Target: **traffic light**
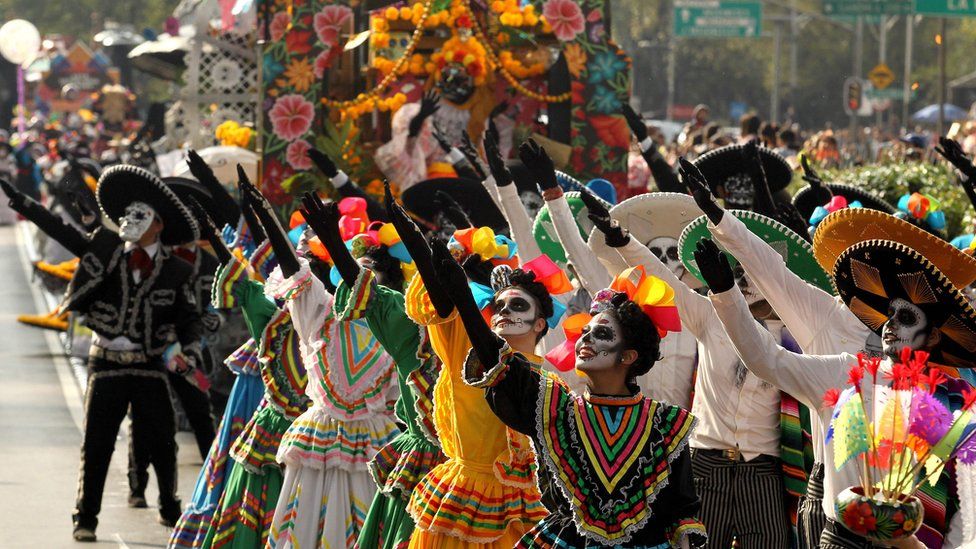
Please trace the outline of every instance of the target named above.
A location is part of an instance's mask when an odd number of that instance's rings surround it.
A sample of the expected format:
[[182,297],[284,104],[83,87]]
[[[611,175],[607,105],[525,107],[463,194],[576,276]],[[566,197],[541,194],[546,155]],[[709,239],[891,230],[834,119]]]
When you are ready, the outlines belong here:
[[859,79],[852,78],[847,80],[845,87],[845,110],[850,114],[858,113],[862,106],[863,91],[862,84]]

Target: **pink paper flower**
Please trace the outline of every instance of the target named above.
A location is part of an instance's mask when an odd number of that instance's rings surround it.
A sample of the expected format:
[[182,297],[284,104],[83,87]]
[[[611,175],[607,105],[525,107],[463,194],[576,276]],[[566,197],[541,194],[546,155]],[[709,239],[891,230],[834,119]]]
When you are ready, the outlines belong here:
[[543,10],[543,14],[551,27],[556,38],[561,41],[566,42],[573,40],[579,33],[583,32],[585,27],[584,18],[581,10],[577,3],[572,0],[548,0],[545,4]]
[[312,163],[310,159],[305,153],[312,147],[305,139],[300,139],[289,144],[286,150],[286,160],[295,170],[306,170],[311,169]]
[[308,131],[314,118],[314,106],[302,96],[297,94],[290,94],[279,98],[269,112],[269,117],[272,123],[274,132],[279,138],[290,142],[300,137]]
[[313,68],[316,79],[322,79],[332,62],[331,47],[326,45],[324,50],[316,57]]
[[316,33],[322,43],[332,46],[338,45],[339,37],[339,32],[351,18],[353,14],[351,9],[347,6],[337,5],[328,5],[314,15],[313,25]]
[[291,20],[287,12],[281,12],[277,13],[272,20],[269,29],[271,40],[276,42],[281,40],[284,36],[291,21]]

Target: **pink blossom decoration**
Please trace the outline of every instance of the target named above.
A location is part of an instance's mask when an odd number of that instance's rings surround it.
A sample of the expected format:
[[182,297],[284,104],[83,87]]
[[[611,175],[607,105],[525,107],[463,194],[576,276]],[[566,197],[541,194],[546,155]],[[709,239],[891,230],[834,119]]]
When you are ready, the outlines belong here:
[[585,27],[584,18],[581,10],[577,3],[572,0],[548,0],[545,4],[543,10],[543,14],[551,27],[556,38],[561,41],[566,42],[573,40],[579,33],[583,32]]
[[305,139],[299,139],[289,144],[286,150],[286,160],[295,170],[304,170],[311,169],[312,163],[306,153],[312,147]]
[[352,18],[353,12],[348,6],[338,5],[328,5],[319,12],[315,14],[313,24],[315,31],[320,41],[331,46],[338,44],[340,31],[347,23]]
[[314,62],[313,70],[316,78],[321,79],[324,77],[326,71],[332,63],[331,47],[326,45],[324,50],[317,56]]
[[276,42],[281,40],[285,34],[291,21],[291,19],[287,12],[282,11],[277,13],[272,20],[269,27],[270,37],[272,41]]
[[279,98],[269,112],[269,117],[272,123],[275,135],[284,140],[289,142],[299,138],[309,130],[314,118],[314,106],[302,96],[297,94],[289,94]]

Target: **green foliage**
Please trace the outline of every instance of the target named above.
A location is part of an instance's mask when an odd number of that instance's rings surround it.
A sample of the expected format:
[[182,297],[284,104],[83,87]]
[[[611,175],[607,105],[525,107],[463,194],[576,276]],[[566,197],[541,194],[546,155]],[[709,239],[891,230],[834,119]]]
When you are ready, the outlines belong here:
[[932,196],[940,202],[940,207],[945,213],[947,225],[946,233],[950,238],[969,231],[973,220],[973,208],[961,186],[955,182],[956,178],[951,169],[944,164],[910,163],[889,163],[827,172],[821,175],[826,182],[844,183],[870,190],[882,197],[888,202],[896,205],[903,194],[916,191]]
[[92,36],[103,28],[104,21],[109,20],[133,25],[138,31],[149,27],[159,32],[165,19],[173,12],[180,0],[80,0],[49,2],[39,2],[35,0],[3,0],[0,4],[0,19],[22,18],[34,23],[42,34],[61,34],[90,42]]

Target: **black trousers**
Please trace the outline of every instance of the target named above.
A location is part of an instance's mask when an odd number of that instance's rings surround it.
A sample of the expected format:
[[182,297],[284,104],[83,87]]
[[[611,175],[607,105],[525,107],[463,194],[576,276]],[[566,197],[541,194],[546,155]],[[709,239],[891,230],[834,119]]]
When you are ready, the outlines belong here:
[[158,482],[160,513],[167,517],[180,515],[180,503],[176,496],[177,469],[176,465],[175,420],[166,380],[161,364],[117,364],[102,359],[90,358],[88,367],[89,373],[85,404],[85,420],[77,498],[73,517],[74,525],[94,529],[97,525],[97,516],[100,511],[104,487],[119,428],[130,406],[132,410],[133,436],[150,449],[152,462]]
[[762,455],[750,461],[732,461],[723,456],[721,452],[710,450],[692,449],[691,454],[695,486],[702,503],[699,517],[708,532],[708,547],[722,549],[732,547],[733,538],[737,540],[739,549],[787,549],[789,545],[789,528],[784,506],[784,494],[781,463],[778,458]]
[[800,501],[797,515],[798,519],[797,526],[800,549],[815,549],[819,547],[821,536],[827,520],[822,504],[823,498],[824,467],[823,463],[815,463],[809,477],[806,494]]
[[[216,434],[211,413],[211,405],[209,395],[205,392],[201,391],[183,376],[166,371],[170,386],[176,394],[193,430],[201,457],[205,460]],[[128,477],[131,496],[143,497],[148,483],[148,470],[151,460],[151,447],[147,444],[141,443],[143,439],[137,436],[135,432],[136,426],[133,422],[129,446],[129,462]]]

